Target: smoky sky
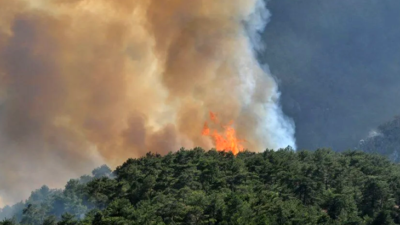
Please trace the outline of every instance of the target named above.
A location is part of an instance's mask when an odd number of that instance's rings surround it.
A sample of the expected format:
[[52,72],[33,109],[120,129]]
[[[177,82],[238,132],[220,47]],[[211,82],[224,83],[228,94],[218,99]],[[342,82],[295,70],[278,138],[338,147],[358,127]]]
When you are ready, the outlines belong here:
[[400,107],[397,100],[400,95],[400,30],[398,26],[400,22],[400,2],[395,0],[382,1],[374,0],[353,0],[331,1],[308,0],[309,1],[272,0],[267,4],[272,14],[271,21],[263,34],[263,40],[266,45],[266,50],[260,55],[260,60],[268,63],[273,75],[277,77],[282,94],[283,111],[296,121],[296,136],[299,149],[308,149],[312,150],[321,147],[329,147],[339,151],[354,148],[359,140],[367,136],[370,130],[392,118],[400,113]]
[[[259,34],[269,21],[270,14],[263,0],[138,0],[109,1],[105,0],[56,0],[52,1],[2,0],[0,7],[0,200],[9,204],[28,196],[29,192],[44,184],[59,188],[68,180],[88,172],[94,167],[104,163],[114,167],[131,157],[139,157],[150,151],[164,154],[183,148],[192,148],[197,146],[209,149],[216,145],[211,138],[201,135],[204,123],[207,119],[210,111],[216,113],[222,125],[232,123],[237,132],[238,138],[246,140],[245,148],[258,152],[270,148],[275,149],[288,146],[296,147],[293,121],[282,113],[277,83],[266,65],[260,65],[256,57],[256,50],[262,50]],[[219,132],[223,132],[223,126],[215,126]]]
[[[215,111],[224,123],[234,119],[239,135],[250,140],[249,150],[260,151],[267,147],[276,148],[289,144],[304,148],[332,147],[336,150],[352,148],[376,126],[398,114],[397,98],[400,93],[399,41],[400,2],[396,0],[381,1],[363,0],[319,1],[269,0],[267,6],[271,16],[260,1],[230,0],[212,1],[162,0],[152,1],[116,1],[102,5],[105,1],[79,0],[35,1],[32,8],[22,1],[2,0],[0,6],[0,202],[12,203],[43,184],[58,187],[70,178],[79,176],[103,163],[117,164],[129,157],[138,157],[150,150],[161,153],[198,145],[208,148],[214,145],[199,134],[210,111]],[[259,58],[263,71],[253,57],[252,48],[261,43],[265,48],[260,48]],[[255,33],[268,22],[259,44]],[[245,33],[242,25],[247,23],[253,34]],[[279,104],[288,118],[282,114]],[[295,128],[297,141],[293,138]]]

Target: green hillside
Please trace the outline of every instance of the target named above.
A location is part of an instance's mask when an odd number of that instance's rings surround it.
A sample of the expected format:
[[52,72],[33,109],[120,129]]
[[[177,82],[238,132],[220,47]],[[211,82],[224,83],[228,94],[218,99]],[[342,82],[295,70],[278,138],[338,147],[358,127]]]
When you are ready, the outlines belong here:
[[336,153],[329,150],[321,149],[313,152],[305,151],[294,152],[290,148],[277,151],[268,150],[262,153],[243,152],[235,156],[230,153],[204,150],[197,148],[193,150],[183,150],[163,156],[149,153],[144,157],[137,159],[129,159],[112,173],[106,166],[94,170],[92,176],[85,176],[68,182],[63,190],[51,190],[45,186],[34,192],[28,200],[2,210],[0,216],[9,218],[0,224],[63,225],[82,224],[106,225],[113,224],[297,224],[400,224],[400,166],[380,156],[357,152]]

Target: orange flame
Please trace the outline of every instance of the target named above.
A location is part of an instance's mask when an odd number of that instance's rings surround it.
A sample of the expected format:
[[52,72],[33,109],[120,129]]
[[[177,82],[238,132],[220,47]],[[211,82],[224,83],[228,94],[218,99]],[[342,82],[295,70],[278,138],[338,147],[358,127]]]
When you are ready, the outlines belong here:
[[[209,127],[207,122],[205,122],[204,127],[202,133],[203,136],[208,136],[212,138],[215,144],[216,149],[220,151],[231,151],[235,155],[244,150],[244,149],[241,143],[245,141],[246,140],[241,140],[236,137],[236,131],[232,126],[232,121],[229,125],[221,127],[224,129],[224,133],[220,134],[217,130],[213,130],[211,131]],[[217,115],[212,112],[210,112],[210,120],[216,124],[218,123]]]

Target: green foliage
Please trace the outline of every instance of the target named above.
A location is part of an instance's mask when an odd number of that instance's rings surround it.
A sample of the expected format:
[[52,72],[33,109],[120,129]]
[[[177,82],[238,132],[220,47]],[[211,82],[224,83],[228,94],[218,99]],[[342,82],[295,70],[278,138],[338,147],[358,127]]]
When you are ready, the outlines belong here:
[[[92,177],[83,176],[80,180],[70,180],[64,190],[51,190],[45,187],[33,192],[27,203],[19,220],[22,224],[45,225],[70,225],[147,224],[151,225],[172,224],[235,224],[239,225],[266,224],[355,224],[400,224],[400,166],[382,157],[354,151],[338,153],[323,148],[313,152],[305,151],[295,152],[289,148],[277,151],[267,150],[262,153],[243,152],[235,156],[231,153],[204,150],[197,148],[193,150],[182,150],[165,156],[149,153],[140,159],[129,159],[112,173],[105,168],[95,170]],[[8,224],[13,221],[5,221],[0,224]],[[97,175],[102,171],[107,174]]]
[[6,219],[2,221],[1,220],[0,225],[17,225],[18,223],[14,221],[16,220],[13,219]]

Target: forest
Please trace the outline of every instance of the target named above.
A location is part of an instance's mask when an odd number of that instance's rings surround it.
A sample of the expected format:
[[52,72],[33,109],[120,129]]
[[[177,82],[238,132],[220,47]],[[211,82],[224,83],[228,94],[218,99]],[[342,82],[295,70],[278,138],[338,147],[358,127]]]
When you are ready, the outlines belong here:
[[68,181],[63,190],[53,190],[45,186],[33,192],[26,201],[1,209],[0,216],[4,218],[0,225],[22,224],[31,225],[66,225],[145,224],[283,224],[400,224],[400,166],[382,156],[356,151],[335,152],[328,149],[319,149],[315,151],[295,151],[288,147],[279,151],[267,150],[261,153],[256,153],[247,151],[234,155],[230,152],[222,152],[214,150],[206,151],[200,148],[189,150],[182,149],[164,156],[148,152],[143,158],[129,159],[112,172],[106,165],[93,170],[91,177],[87,175]]
[[[197,1],[202,7],[193,7],[195,1],[146,1],[149,8],[136,10],[136,1],[58,1],[0,0],[0,172],[0,205],[20,198],[24,201],[0,208],[0,225],[67,225],[202,224],[206,225],[249,224],[284,224],[371,225],[400,224],[400,117],[390,118],[399,113],[398,100],[400,93],[400,28],[400,1],[354,0],[348,1],[292,0],[236,1]],[[193,130],[205,121],[193,120],[185,115],[200,115],[214,105],[226,112],[242,111],[254,116],[259,108],[246,108],[258,105],[260,94],[270,86],[256,80],[259,91],[243,91],[242,84],[251,84],[254,73],[246,70],[254,52],[230,41],[246,37],[252,44],[257,55],[250,64],[263,69],[266,76],[273,78],[280,96],[276,103],[293,123],[293,134],[298,151],[289,148],[276,150],[288,144],[263,151],[267,145],[237,154],[200,148],[176,150],[185,144],[168,142],[182,125]],[[252,26],[245,3],[265,2],[265,11],[258,5],[264,24]],[[110,163],[116,158],[126,161],[118,167],[98,166],[97,156],[89,155],[87,144],[101,150],[98,155]],[[279,120],[256,123],[246,119],[244,125],[234,124],[241,129],[249,125],[268,126]],[[173,125],[154,133],[152,127],[163,126],[156,121],[167,121]],[[243,93],[256,93],[253,104],[248,104]],[[188,99],[197,99],[204,103],[202,107],[187,103]],[[245,82],[236,82],[236,75],[246,74]],[[49,186],[61,183],[63,189],[54,189]],[[229,26],[223,21],[234,18],[234,24]],[[256,118],[268,118],[275,113],[267,113]],[[195,9],[206,9],[206,17]],[[92,174],[78,176],[93,168]],[[185,121],[175,121],[168,118],[185,118]],[[271,129],[269,134],[281,134],[277,130]],[[229,97],[218,94],[228,91]],[[164,103],[165,94],[171,95]],[[33,190],[28,198],[24,194]],[[235,106],[234,111],[225,106]],[[208,79],[214,76],[224,79]]]

